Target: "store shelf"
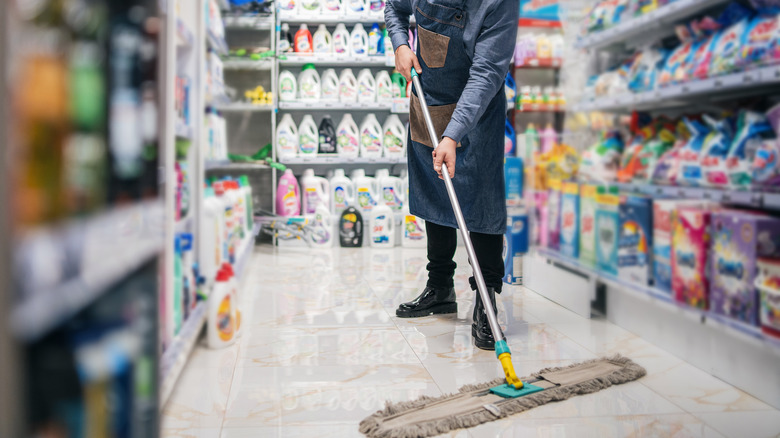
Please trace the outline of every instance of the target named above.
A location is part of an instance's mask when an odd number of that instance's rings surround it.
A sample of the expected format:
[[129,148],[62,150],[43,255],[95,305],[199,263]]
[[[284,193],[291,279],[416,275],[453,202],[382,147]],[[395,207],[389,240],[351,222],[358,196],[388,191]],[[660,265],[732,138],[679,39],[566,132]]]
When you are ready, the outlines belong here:
[[355,23],[370,24],[377,23],[382,24],[385,22],[383,14],[367,14],[346,16],[340,15],[319,14],[308,16],[301,14],[296,11],[279,11],[279,22],[293,25],[308,24],[317,24],[336,25],[341,23],[348,24],[357,24]]
[[162,250],[164,242],[163,207],[160,201],[146,201],[136,204],[119,207],[83,220],[75,220],[61,227],[36,230],[25,234],[16,241],[14,266],[16,278],[25,279],[19,286],[17,298],[12,310],[10,324],[13,332],[21,341],[28,342],[37,340],[88,306],[108,291],[110,287],[125,278],[158,255]]
[[516,64],[515,67],[523,69],[526,68],[532,69],[533,68],[560,68],[562,64],[562,59],[558,58],[530,58],[525,60],[520,64]]
[[764,203],[764,199],[765,195],[772,196],[772,194],[765,194],[761,192],[751,191],[743,191],[714,188],[653,185],[638,183],[615,183],[622,191],[639,193],[653,196],[670,197],[674,197],[688,199],[703,199],[726,204],[736,205],[750,207],[761,207]]
[[355,111],[353,110],[370,111],[393,111],[393,105],[391,102],[385,103],[378,103],[374,102],[368,103],[346,103],[337,101],[335,102],[318,102],[314,103],[308,102],[279,102],[279,110],[302,110],[306,111],[319,110],[327,111],[328,110]]
[[694,321],[698,321],[705,325],[724,332],[738,339],[755,344],[768,349],[780,357],[780,339],[765,335],[759,328],[707,311],[690,307],[673,299],[671,295],[652,287],[640,285],[627,281],[584,265],[577,260],[545,248],[536,248],[537,253],[551,261],[591,277],[595,277],[612,286],[617,290],[638,296],[670,312],[674,312]]
[[230,30],[234,29],[253,30],[270,30],[275,29],[274,19],[273,16],[228,16],[222,18],[226,29]]
[[671,30],[672,25],[710,9],[725,4],[729,0],[680,0],[661,7],[656,10],[638,17],[626,20],[613,27],[585,36],[577,42],[576,47],[584,49],[600,49],[621,44],[637,39],[645,39],[649,36],[657,38],[666,35],[662,30]]
[[270,112],[274,110],[274,105],[258,105],[249,103],[237,102],[232,102],[225,104],[220,104],[216,106],[217,110],[224,112]]
[[179,332],[168,347],[163,352],[160,363],[160,369],[161,383],[160,392],[161,406],[164,406],[172,391],[194,347],[207,318],[207,301],[199,301],[196,306],[182,326]]
[[209,31],[207,33],[207,41],[209,48],[215,51],[218,55],[222,56],[226,56],[228,53],[228,49],[226,41],[217,37],[213,32]]
[[192,140],[193,136],[193,130],[192,126],[187,125],[180,121],[177,121],[175,127],[175,136],[180,139]]
[[407,163],[407,157],[391,158],[384,157],[382,158],[367,158],[363,157],[351,158],[345,158],[334,156],[317,156],[315,157],[307,157],[279,158],[281,163],[288,166],[299,165],[312,165],[335,164],[385,164],[390,165],[402,163]]
[[337,66],[388,66],[385,55],[369,56],[341,56],[334,54],[288,55],[281,55],[278,61],[280,66],[301,66],[311,63],[316,65]]
[[222,170],[233,170],[237,171],[244,170],[269,169],[271,167],[266,164],[261,162],[255,163],[242,163],[227,161],[207,161],[205,164],[205,171]]
[[223,62],[223,70],[272,70],[274,62],[272,58],[267,58],[259,60],[241,59],[228,59]]
[[780,89],[780,66],[775,66],[743,72],[682,84],[670,86],[647,92],[600,98],[589,102],[584,102],[575,106],[574,111],[585,111],[626,112],[635,110],[650,109],[654,110],[700,106],[706,103],[702,98],[709,100],[728,99],[753,95],[765,94],[771,89]]

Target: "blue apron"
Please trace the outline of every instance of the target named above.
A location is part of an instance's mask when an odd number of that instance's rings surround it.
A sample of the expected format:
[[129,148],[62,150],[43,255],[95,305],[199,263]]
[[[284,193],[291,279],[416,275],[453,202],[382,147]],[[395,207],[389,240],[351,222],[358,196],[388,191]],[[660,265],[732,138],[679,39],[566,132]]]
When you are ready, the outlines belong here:
[[[457,148],[454,185],[469,231],[486,234],[504,234],[506,227],[505,187],[503,166],[505,113],[506,105],[504,86],[498,92],[477,124],[461,141]],[[414,12],[418,29],[417,54],[422,70],[420,78],[436,131],[440,135],[444,132],[468,80],[472,63],[464,47],[463,35],[468,13],[465,9],[465,0],[420,0]],[[408,158],[409,190],[409,206],[411,214],[436,224],[458,228],[444,183],[433,169],[432,147],[416,94],[415,89],[411,97]]]

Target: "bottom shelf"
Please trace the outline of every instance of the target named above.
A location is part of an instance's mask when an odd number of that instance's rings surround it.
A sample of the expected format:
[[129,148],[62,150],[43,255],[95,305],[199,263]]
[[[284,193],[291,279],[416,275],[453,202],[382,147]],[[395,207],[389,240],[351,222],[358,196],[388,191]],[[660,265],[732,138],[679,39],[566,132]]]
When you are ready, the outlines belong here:
[[162,355],[160,363],[160,374],[161,378],[160,393],[160,407],[164,407],[173,390],[174,386],[185,366],[191,353],[195,346],[197,339],[206,320],[207,314],[207,301],[200,301],[184,323],[180,331]]

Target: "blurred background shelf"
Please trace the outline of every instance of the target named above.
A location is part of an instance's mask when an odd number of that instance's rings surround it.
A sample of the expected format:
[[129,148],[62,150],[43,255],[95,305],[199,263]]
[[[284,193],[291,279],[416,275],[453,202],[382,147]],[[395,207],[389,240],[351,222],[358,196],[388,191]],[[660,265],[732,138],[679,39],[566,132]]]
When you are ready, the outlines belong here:
[[275,29],[275,25],[273,16],[227,16],[223,18],[223,20],[226,29],[230,30],[235,29],[269,30]]
[[387,60],[384,55],[378,56],[364,56],[360,57],[350,56],[342,56],[330,54],[294,55],[281,55],[278,60],[280,66],[302,66],[306,64],[310,64],[330,66],[386,66]]
[[230,102],[232,103],[220,104],[216,105],[217,110],[224,112],[269,112],[275,109],[274,105],[259,105],[250,103],[236,102]]
[[265,70],[269,71],[273,69],[274,62],[273,58],[268,58],[259,60],[241,59],[228,59],[224,61],[223,66],[224,70]]

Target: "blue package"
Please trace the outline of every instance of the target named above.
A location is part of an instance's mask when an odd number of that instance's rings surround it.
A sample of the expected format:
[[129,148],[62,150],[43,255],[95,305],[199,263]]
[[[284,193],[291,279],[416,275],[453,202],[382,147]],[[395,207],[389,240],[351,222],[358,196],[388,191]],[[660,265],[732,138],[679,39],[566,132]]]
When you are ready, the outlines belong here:
[[598,268],[605,273],[614,275],[618,275],[618,245],[620,228],[619,205],[619,196],[612,191],[608,192],[600,188],[601,193],[597,196],[598,204],[595,217],[596,237],[596,259]]
[[642,285],[650,284],[652,276],[652,270],[651,255],[653,228],[652,224],[653,216],[652,199],[648,197],[632,195],[622,197],[619,209],[620,221],[620,229],[618,255],[618,276],[634,283]]
[[506,204],[507,208],[523,207],[524,168],[522,159],[518,157],[505,157],[504,170]]
[[503,257],[505,265],[505,271],[504,282],[508,284],[522,285],[522,258],[528,251],[529,246],[528,221],[527,213],[522,209],[512,209],[507,211],[507,226],[506,233],[504,237],[504,248]]
[[568,182],[563,184],[562,188],[560,221],[561,221],[559,237],[559,251],[566,256],[574,258],[579,258],[579,210],[580,192],[578,183]]
[[724,157],[725,165],[718,169],[723,171],[724,185],[729,183],[732,188],[749,188],[752,183],[752,165],[755,153],[764,141],[775,137],[775,133],[764,115],[750,111],[744,111],[739,114],[738,131],[730,148]]

